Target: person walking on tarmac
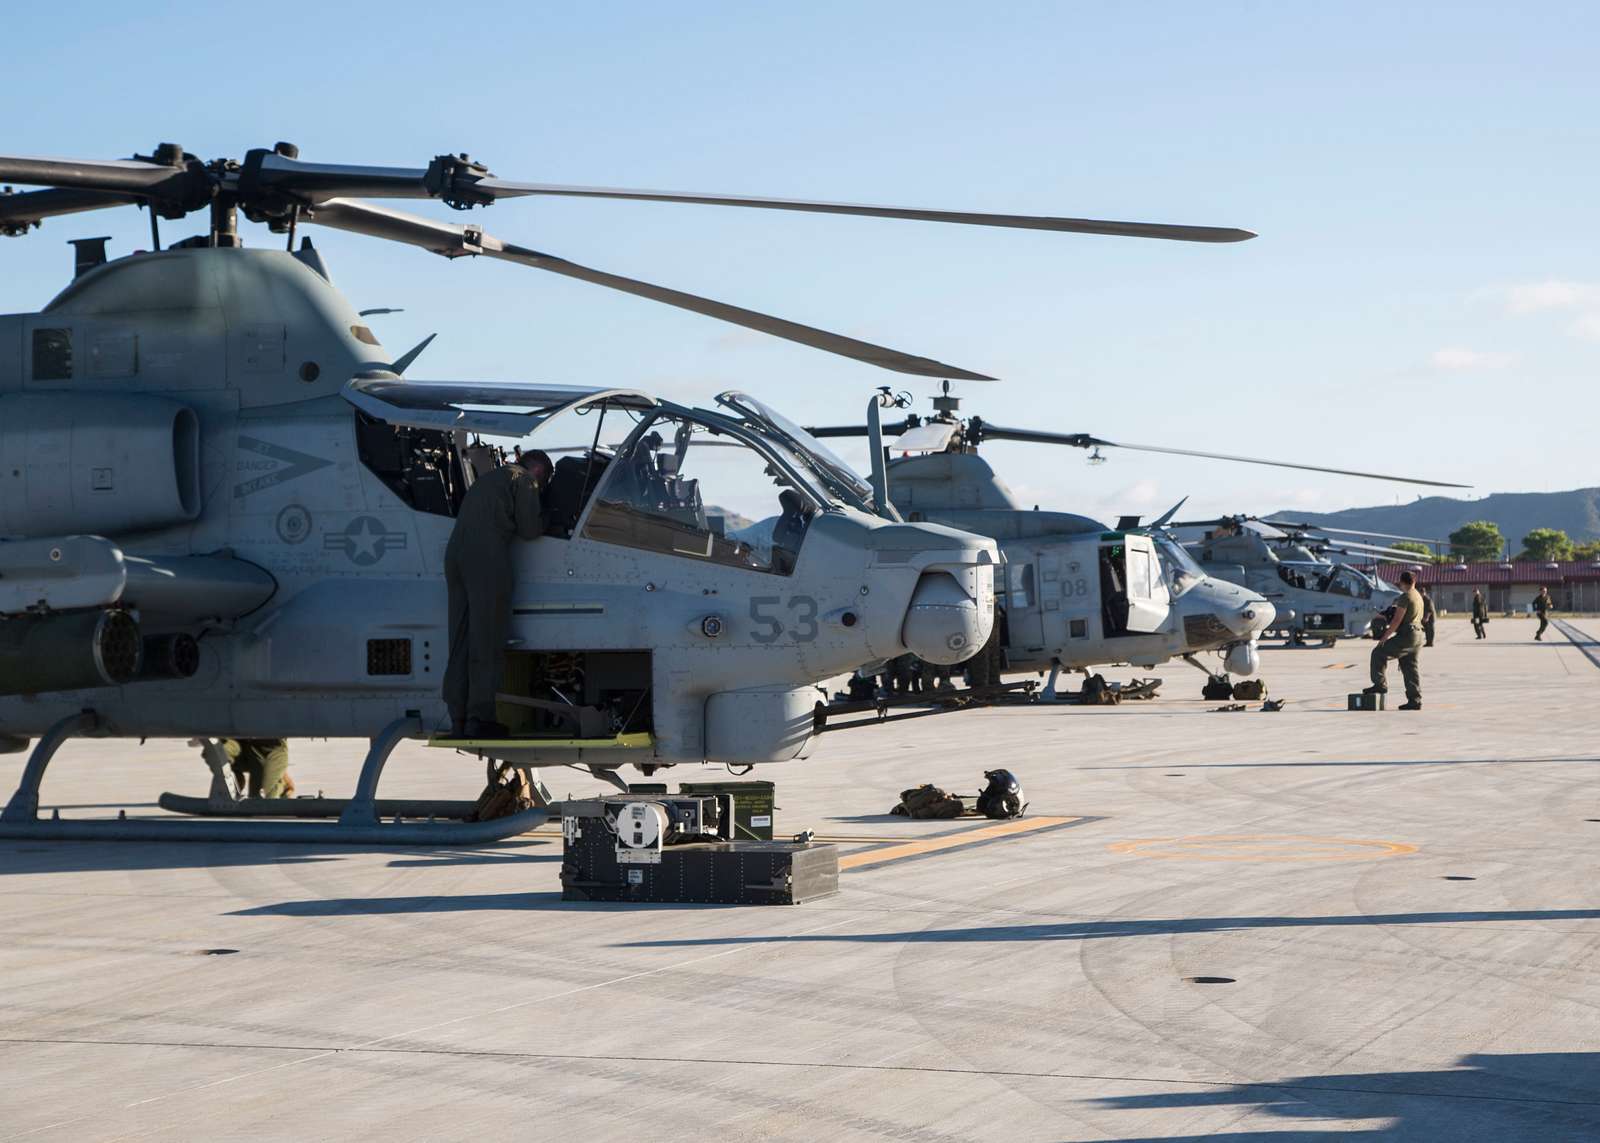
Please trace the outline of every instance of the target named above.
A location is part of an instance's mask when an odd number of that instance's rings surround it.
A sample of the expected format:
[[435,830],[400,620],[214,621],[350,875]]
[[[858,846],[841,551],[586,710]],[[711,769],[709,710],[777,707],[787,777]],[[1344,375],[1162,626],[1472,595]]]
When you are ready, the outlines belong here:
[[1472,601],[1472,625],[1477,639],[1481,640],[1486,638],[1485,626],[1488,621],[1487,605],[1481,591],[1475,588]]
[[1553,607],[1553,602],[1549,594],[1548,587],[1542,586],[1532,605],[1539,619],[1539,625],[1535,637],[1535,641],[1542,641],[1542,637],[1549,625],[1549,614]]
[[442,693],[450,716],[452,738],[505,738],[509,732],[496,718],[496,695],[500,682],[503,652],[509,629],[513,584],[513,540],[535,540],[542,532],[540,490],[552,471],[551,459],[543,451],[531,450],[477,478],[463,497],[445,555],[445,574],[448,596],[449,652]]
[[1385,694],[1387,690],[1387,666],[1390,659],[1398,659],[1407,697],[1400,710],[1422,710],[1418,655],[1423,644],[1422,619],[1424,608],[1423,598],[1415,587],[1416,575],[1408,570],[1400,574],[1401,593],[1393,606],[1393,612],[1383,636],[1371,654],[1371,685],[1363,691],[1367,694]]
[[1419,589],[1424,605],[1422,624],[1425,640],[1424,647],[1430,647],[1434,645],[1436,626],[1436,613],[1430,589],[1425,586]]

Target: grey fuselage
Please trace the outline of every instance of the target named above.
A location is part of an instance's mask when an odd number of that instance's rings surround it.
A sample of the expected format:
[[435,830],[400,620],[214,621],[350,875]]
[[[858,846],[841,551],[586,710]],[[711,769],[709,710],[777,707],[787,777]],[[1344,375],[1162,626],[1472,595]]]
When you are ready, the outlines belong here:
[[[30,737],[82,709],[93,709],[113,735],[368,736],[413,711],[429,726],[445,720],[439,685],[448,650],[443,555],[453,524],[450,503],[400,479],[364,452],[363,419],[344,394],[353,377],[396,378],[388,354],[329,280],[315,252],[190,248],[118,259],[80,277],[41,313],[0,317],[0,567],[23,594],[41,565],[36,611],[55,598],[141,612],[143,589],[115,578],[142,558],[169,562],[163,616],[143,607],[144,628],[197,635],[202,658],[194,676],[0,698],[0,735]],[[985,616],[965,637],[987,639],[996,553],[992,542],[939,526],[895,523],[818,497],[794,566],[781,575],[593,540],[583,530],[514,545],[515,585],[511,637],[516,646],[562,652],[650,654],[643,682],[654,710],[651,761],[777,761],[799,756],[811,737],[813,685],[868,660],[906,653],[911,632],[958,632],[963,605]],[[616,765],[614,756],[577,746],[518,753],[517,761]],[[943,593],[912,622],[925,577],[938,578]],[[445,447],[436,464],[459,477],[458,453]],[[76,578],[59,574],[78,551],[87,553]],[[405,643],[404,661],[387,651]]]
[[1354,568],[1330,562],[1298,544],[1273,543],[1249,530],[1231,534],[1215,534],[1185,545],[1207,574],[1245,586],[1274,602],[1277,616],[1272,628],[1298,638],[1306,635],[1332,639],[1364,635],[1373,619],[1396,598],[1397,593],[1375,583]]
[[[1147,667],[1191,652],[1220,651],[1252,642],[1272,618],[1272,606],[1254,590],[1223,580],[1180,572],[1166,555],[1163,539],[1115,531],[1086,516],[1024,508],[977,452],[950,451],[894,459],[887,465],[891,500],[909,521],[927,520],[997,539],[1005,565],[1003,583],[997,583],[996,597],[1002,611],[1007,659],[1013,669],[1046,669],[1056,662],[1071,670],[1121,662]],[[1160,582],[1139,630],[1116,630],[1118,619],[1106,611],[1099,561],[1107,547],[1131,542],[1150,546],[1160,568]]]

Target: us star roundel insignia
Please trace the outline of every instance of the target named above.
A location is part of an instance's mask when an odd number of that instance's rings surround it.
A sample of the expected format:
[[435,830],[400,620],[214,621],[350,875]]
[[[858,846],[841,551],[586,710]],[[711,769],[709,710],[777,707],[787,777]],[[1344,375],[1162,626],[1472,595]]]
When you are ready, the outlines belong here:
[[324,533],[324,549],[342,551],[350,561],[358,566],[370,566],[380,561],[386,552],[406,548],[408,537],[403,530],[388,530],[379,518],[369,515],[355,518],[341,531]]

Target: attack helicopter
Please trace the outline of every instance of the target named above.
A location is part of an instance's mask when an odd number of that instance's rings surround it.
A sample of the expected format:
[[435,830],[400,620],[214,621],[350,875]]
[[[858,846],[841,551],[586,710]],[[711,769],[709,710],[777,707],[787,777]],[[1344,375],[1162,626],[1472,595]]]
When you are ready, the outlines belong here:
[[[629,388],[412,380],[403,375],[423,347],[395,357],[335,287],[320,253],[296,231],[309,223],[411,245],[442,256],[495,258],[620,290],[905,374],[983,379],[984,374],[603,271],[504,241],[473,224],[457,225],[356,201],[358,197],[438,200],[458,211],[538,195],[708,204],[1207,242],[1251,238],[1239,230],[511,182],[461,155],[441,155],[422,169],[304,163],[289,143],[208,162],[166,143],[149,155],[109,162],[0,158],[0,180],[46,188],[0,194],[0,232],[19,236],[48,218],[132,203],[150,212],[151,250],[108,260],[104,240],[77,240],[74,280],[39,312],[0,317],[0,749],[20,752],[39,739],[0,819],[0,834],[138,837],[194,825],[184,836],[464,842],[514,834],[542,820],[539,809],[490,823],[380,823],[376,786],[394,746],[411,738],[522,768],[574,765],[622,786],[617,768],[713,762],[744,766],[803,757],[815,733],[813,684],[870,660],[911,652],[936,663],[959,664],[992,634],[995,541],[938,524],[904,521],[824,445],[754,396],[730,391],[702,409]],[[62,742],[78,737],[366,737],[370,745],[353,798],[318,806],[339,823],[217,823],[38,821],[39,781]],[[593,447],[563,459],[546,490],[547,534],[517,548],[512,624],[498,717],[514,735],[496,743],[442,740],[439,680],[447,648],[442,558],[455,510],[489,450],[468,448],[470,435],[539,444],[548,424],[592,423]],[[731,537],[705,510],[721,493],[700,483],[701,460],[734,456],[738,489],[768,488],[784,522],[767,544]],[[160,221],[206,215],[207,232],[161,247]],[[285,237],[283,249],[245,249],[239,215]],[[604,424],[628,428],[618,450],[597,447]],[[292,804],[238,810],[295,817]]]
[[[937,522],[998,540],[1004,563],[996,589],[996,634],[968,668],[986,681],[1002,669],[1051,671],[1050,693],[1061,669],[1085,672],[1095,665],[1125,663],[1147,668],[1177,657],[1207,674],[1206,698],[1230,689],[1229,675],[1251,676],[1259,669],[1258,638],[1279,621],[1272,598],[1255,583],[1234,582],[1209,573],[1166,529],[1181,503],[1149,526],[1127,516],[1113,528],[1083,515],[1024,508],[978,452],[984,440],[1007,440],[1062,445],[1090,450],[1090,460],[1104,460],[1103,449],[1118,448],[1433,485],[1441,482],[1183,449],[1114,441],[1092,435],[1000,426],[977,416],[963,417],[946,381],[930,418],[911,413],[899,422],[810,428],[818,439],[881,434],[885,447],[871,451],[884,494],[910,521]],[[882,407],[909,409],[910,395],[883,390]],[[1221,655],[1221,671],[1214,671],[1195,657],[1207,651]]]
[[[1372,539],[1432,543],[1436,541],[1398,535],[1322,527],[1314,524],[1263,520],[1249,515],[1232,515],[1209,520],[1172,522],[1171,528],[1208,528],[1203,538],[1183,545],[1208,574],[1257,590],[1276,605],[1278,615],[1269,630],[1283,633],[1292,645],[1304,644],[1308,636],[1328,642],[1367,635],[1372,623],[1399,595],[1398,589],[1355,564],[1372,564],[1379,558],[1414,560],[1413,552],[1366,542]],[[1334,560],[1329,556],[1349,556],[1351,560]]]

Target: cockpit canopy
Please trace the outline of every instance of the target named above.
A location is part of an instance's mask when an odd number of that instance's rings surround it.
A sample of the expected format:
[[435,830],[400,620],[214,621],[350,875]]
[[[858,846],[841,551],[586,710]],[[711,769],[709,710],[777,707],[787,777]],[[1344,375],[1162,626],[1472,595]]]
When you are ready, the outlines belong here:
[[1312,561],[1285,561],[1278,565],[1278,575],[1289,586],[1305,590],[1360,599],[1371,599],[1374,588],[1373,581],[1356,569],[1347,565],[1334,565]]
[[[404,381],[386,374],[353,379],[343,396],[357,409],[363,461],[401,497],[422,510],[451,515],[471,474],[496,462],[489,447],[469,444],[469,434],[544,440],[535,434],[560,413],[572,412],[597,418],[587,446],[561,449],[545,496],[547,534],[569,537],[581,521],[585,538],[780,575],[791,573],[814,514],[835,505],[874,512],[871,487],[809,433],[754,397],[730,391],[717,397],[724,411],[686,408],[633,390],[527,385]],[[613,447],[601,444],[607,412],[620,411],[626,439]]]

